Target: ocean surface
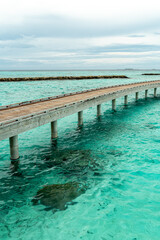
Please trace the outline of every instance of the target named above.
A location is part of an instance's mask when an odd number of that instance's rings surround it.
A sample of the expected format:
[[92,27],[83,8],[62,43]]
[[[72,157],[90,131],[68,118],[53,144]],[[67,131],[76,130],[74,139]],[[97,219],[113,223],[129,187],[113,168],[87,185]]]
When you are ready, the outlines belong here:
[[[77,128],[77,114],[58,120],[58,138],[57,145],[54,145],[50,138],[50,123],[19,135],[20,171],[21,175],[17,176],[10,170],[9,147],[8,139],[0,141],[0,240],[118,240],[160,240],[160,234],[160,118],[160,97],[153,98],[153,90],[150,89],[147,101],[144,97],[144,92],[139,93],[139,102],[135,102],[135,95],[129,95],[129,103],[127,107],[123,106],[124,98],[117,99],[117,110],[114,114],[111,109],[111,102],[102,104],[102,118],[96,119],[96,107],[84,111],[84,124],[81,129]],[[148,71],[129,71],[62,71],[0,72],[0,77],[46,76],[85,75],[127,75],[130,79],[103,79],[60,81],[12,82],[0,83],[0,106],[17,102],[88,89],[131,82],[155,80],[160,79],[160,76],[142,76],[141,74]],[[86,192],[77,198],[63,211],[55,211],[48,209],[43,205],[33,205],[32,200],[38,190],[47,184],[60,184],[68,182],[77,182],[87,186]],[[69,161],[67,169],[65,164],[56,165],[54,161],[63,159]],[[156,92],[160,95],[160,89]],[[149,70],[153,73],[157,71]]]

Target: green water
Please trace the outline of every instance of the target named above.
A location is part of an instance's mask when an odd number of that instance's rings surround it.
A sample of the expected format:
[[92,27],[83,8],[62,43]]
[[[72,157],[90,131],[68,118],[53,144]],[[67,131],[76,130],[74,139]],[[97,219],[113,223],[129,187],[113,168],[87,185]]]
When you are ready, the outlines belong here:
[[[117,99],[117,111],[113,114],[111,110],[111,101],[102,105],[102,115],[100,119],[96,119],[96,107],[84,111],[84,125],[82,129],[77,129],[77,114],[58,120],[58,143],[55,147],[50,139],[50,125],[48,124],[19,135],[20,165],[21,176],[14,176],[10,170],[9,149],[8,139],[1,141],[0,148],[0,239],[5,240],[11,239],[20,240],[47,240],[51,239],[60,240],[71,240],[75,239],[92,240],[160,240],[160,234],[159,228],[160,224],[159,202],[160,196],[160,146],[159,97],[153,99],[153,90],[149,90],[149,98],[144,101],[144,92],[140,94],[140,100],[135,104],[134,95],[130,95],[128,107],[123,107],[123,98]],[[108,71],[78,72],[37,72],[0,72],[0,77],[17,76],[37,76],[76,75],[125,74],[131,79],[103,79],[75,81],[52,81],[40,82],[0,83],[0,101],[1,105],[64,93],[117,84],[159,79],[159,76],[141,76],[142,71]],[[74,181],[87,184],[88,188],[86,192],[74,200],[75,204],[69,205],[65,211],[46,211],[43,205],[33,206],[31,201],[36,192],[46,184],[64,183]],[[65,155],[73,162],[80,161],[84,152],[86,162],[91,159],[96,164],[77,169],[75,164],[66,170],[65,165],[58,166],[54,164],[54,159],[62,159]]]

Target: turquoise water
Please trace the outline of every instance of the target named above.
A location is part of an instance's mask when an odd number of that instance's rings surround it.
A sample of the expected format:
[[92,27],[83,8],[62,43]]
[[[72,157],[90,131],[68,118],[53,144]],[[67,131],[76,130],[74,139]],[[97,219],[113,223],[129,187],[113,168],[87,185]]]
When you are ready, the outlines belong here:
[[[159,204],[160,194],[160,146],[159,97],[153,99],[153,90],[149,90],[149,98],[144,101],[144,93],[140,93],[140,100],[135,104],[134,95],[130,95],[128,108],[123,106],[123,98],[117,99],[117,111],[113,114],[111,110],[111,102],[102,105],[102,115],[100,119],[96,119],[96,107],[84,111],[84,125],[82,129],[77,129],[77,114],[58,120],[58,132],[59,136],[57,146],[53,145],[50,139],[50,125],[48,124],[19,135],[20,164],[21,176],[14,176],[10,170],[9,149],[8,139],[1,141],[0,148],[0,239],[5,240],[11,239],[20,240],[47,240],[51,239],[62,240],[71,240],[75,239],[92,240],[160,240],[159,228],[160,222]],[[68,72],[68,75],[115,74],[125,74],[131,79],[106,79],[74,81],[60,81],[5,83],[0,83],[0,105],[59,94],[110,85],[132,82],[160,79],[160,76],[141,76],[142,71],[134,71],[78,72]],[[53,210],[47,211],[43,205],[33,206],[31,200],[38,190],[45,184],[63,183],[75,181],[87,184],[88,188],[86,192],[75,200],[75,204],[71,205],[64,211],[58,211],[53,214]],[[73,161],[79,160],[85,151],[86,162],[90,157],[96,166],[86,166],[81,169],[71,169],[67,172],[63,164],[59,167],[54,164],[55,158],[62,158],[67,155]],[[40,75],[36,72],[13,72],[12,76],[35,76]],[[39,72],[43,75],[66,75],[66,72]],[[0,77],[11,76],[8,72],[0,72]]]

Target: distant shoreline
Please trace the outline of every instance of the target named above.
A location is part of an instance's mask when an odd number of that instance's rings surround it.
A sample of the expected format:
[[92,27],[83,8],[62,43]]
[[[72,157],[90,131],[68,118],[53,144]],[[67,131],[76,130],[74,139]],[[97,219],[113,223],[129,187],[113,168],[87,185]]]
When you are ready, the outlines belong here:
[[154,71],[160,71],[160,69],[145,69],[129,68],[124,68],[122,69],[33,69],[35,70],[31,69],[8,69],[4,70],[4,69],[2,70],[1,68],[0,72],[68,72],[72,71],[76,72],[76,71],[80,72],[84,72],[88,71],[93,72],[98,71],[96,72],[103,71],[107,71],[105,72],[110,71],[147,71],[145,72],[151,71],[149,72]]
[[128,78],[127,76],[123,75],[110,75],[112,76],[106,75],[100,75],[98,76],[64,76],[48,77],[32,77],[16,78],[0,78],[0,82],[12,82],[29,81],[40,81],[57,80],[78,80],[95,79],[103,79],[120,78]]

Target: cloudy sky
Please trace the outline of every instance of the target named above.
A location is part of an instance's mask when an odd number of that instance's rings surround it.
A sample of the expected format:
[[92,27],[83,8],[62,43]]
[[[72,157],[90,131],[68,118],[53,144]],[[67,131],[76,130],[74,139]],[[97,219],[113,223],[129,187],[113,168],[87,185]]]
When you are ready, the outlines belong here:
[[155,0],[150,1],[138,0],[131,1],[127,0],[79,0],[81,1],[72,0],[0,0],[0,70],[52,70],[75,69],[120,69],[129,68],[152,69],[150,68],[160,69],[160,2]]

